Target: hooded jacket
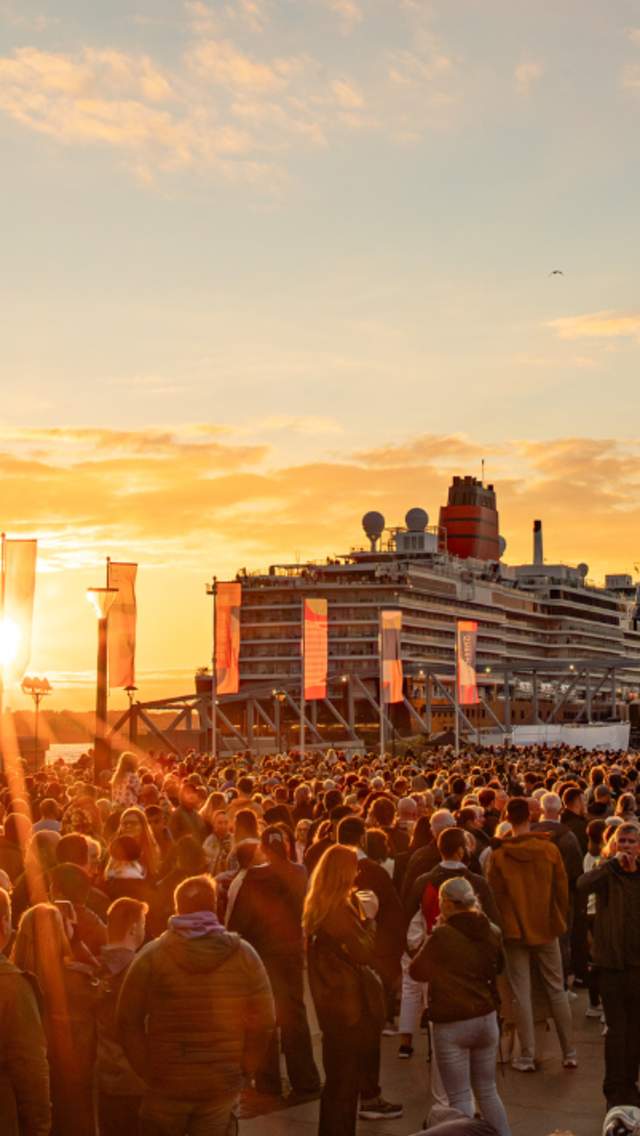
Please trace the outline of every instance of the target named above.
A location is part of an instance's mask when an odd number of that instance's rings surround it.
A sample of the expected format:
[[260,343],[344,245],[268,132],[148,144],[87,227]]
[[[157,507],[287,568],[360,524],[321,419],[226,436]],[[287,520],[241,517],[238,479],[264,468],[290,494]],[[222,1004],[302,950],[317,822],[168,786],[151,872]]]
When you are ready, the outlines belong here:
[[0,954],[0,1132],[5,1136],[48,1136],[51,1122],[48,1066],[45,1036],[33,987],[28,977]]
[[140,951],[128,970],[121,989],[116,1014],[116,1028],[126,1054],[134,1070],[155,1094],[179,1100],[207,1100],[235,1095],[240,1089],[244,1073],[255,1071],[275,1024],[273,999],[266,971],[255,950],[238,936],[221,929],[189,937],[172,927]]
[[551,942],[566,930],[568,905],[568,882],[561,855],[557,847],[545,833],[525,833],[504,839],[493,851],[489,867],[488,880],[498,907],[504,939],[528,946],[538,946]]
[[482,1016],[496,1010],[495,978],[504,965],[500,931],[482,912],[464,911],[451,916],[447,922],[437,926],[410,965],[410,975],[416,981],[429,983],[429,1013],[433,1022],[454,1022]]

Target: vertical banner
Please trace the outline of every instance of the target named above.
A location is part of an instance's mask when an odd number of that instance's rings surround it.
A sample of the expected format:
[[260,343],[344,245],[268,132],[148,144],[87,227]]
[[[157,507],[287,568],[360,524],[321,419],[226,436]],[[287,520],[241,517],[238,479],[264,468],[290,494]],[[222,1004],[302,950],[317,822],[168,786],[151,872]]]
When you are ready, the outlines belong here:
[[3,539],[3,569],[2,592],[3,597],[1,650],[5,673],[9,681],[18,681],[23,677],[30,660],[35,587],[37,540],[9,539]]
[[135,662],[137,613],[135,589],[137,570],[137,564],[113,562],[109,560],[107,564],[107,587],[117,589],[118,593],[109,611],[108,622],[108,671],[110,688],[122,688],[135,685]]
[[469,621],[457,620],[456,625],[457,695],[459,705],[476,705],[480,702],[477,685],[476,665],[477,631],[478,625],[476,621]]
[[305,598],[303,602],[304,623],[303,630],[304,700],[325,699],[327,692],[328,648],[328,600],[320,598]]
[[386,704],[401,702],[403,698],[403,670],[401,656],[401,642],[402,614],[400,610],[381,610],[380,615],[380,647],[382,690],[382,701]]
[[239,688],[240,620],[240,611],[242,599],[240,582],[217,583],[215,602],[216,623],[215,648],[216,670],[216,694],[230,694],[237,693]]

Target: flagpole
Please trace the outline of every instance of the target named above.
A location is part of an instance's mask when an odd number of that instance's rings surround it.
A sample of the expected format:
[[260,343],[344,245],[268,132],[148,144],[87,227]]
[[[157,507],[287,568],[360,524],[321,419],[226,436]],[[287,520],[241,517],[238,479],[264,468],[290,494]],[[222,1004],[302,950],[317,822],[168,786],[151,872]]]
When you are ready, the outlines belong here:
[[[0,770],[4,771],[4,665],[0,661]],[[0,621],[4,622],[5,596],[5,577],[6,573],[5,554],[6,533],[2,531],[1,538],[1,568],[0,572],[1,576],[0,595]]]
[[384,672],[382,612],[379,615],[379,633],[378,637],[379,645],[379,738],[380,759],[384,758],[385,739],[384,716]]
[[305,655],[306,645],[305,638],[305,614],[304,597],[301,600],[301,680],[300,703],[300,716],[299,739],[300,756],[304,759],[305,753],[305,710],[306,706],[305,693]]
[[217,631],[216,610],[217,577],[213,577],[211,592],[213,605],[212,620],[212,638],[213,642],[212,651],[211,699],[211,725],[212,729],[211,748],[211,756],[214,761],[217,760],[217,665],[216,638]]
[[455,639],[454,658],[455,662],[454,681],[454,689],[455,741],[455,756],[459,757],[460,745],[459,714],[459,656],[458,643],[459,637],[457,620],[455,626]]

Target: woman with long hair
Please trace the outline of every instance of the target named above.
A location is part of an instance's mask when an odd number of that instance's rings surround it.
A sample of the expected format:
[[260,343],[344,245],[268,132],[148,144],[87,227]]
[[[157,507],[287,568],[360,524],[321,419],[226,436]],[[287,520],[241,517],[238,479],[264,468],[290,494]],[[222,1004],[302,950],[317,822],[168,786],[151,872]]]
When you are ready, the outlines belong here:
[[49,899],[48,874],[57,863],[56,847],[60,839],[59,833],[48,830],[40,830],[32,835],[25,854],[24,871],[16,881],[12,896],[12,917],[14,925],[18,923],[21,916],[28,907],[39,902],[45,902]]
[[146,815],[140,807],[134,806],[124,810],[119,820],[118,836],[131,836],[138,844],[140,848],[140,860],[145,870],[147,881],[152,884],[157,881],[159,874],[161,859],[159,848]]
[[22,970],[35,975],[42,995],[42,1019],[47,1039],[53,1118],[50,1136],[95,1136],[92,1090],[92,1075],[95,1056],[95,1010],[99,987],[89,967],[74,960],[63,916],[63,908],[47,903],[38,903],[26,911],[21,918],[12,953],[12,962]]
[[496,1067],[499,1039],[497,1012],[496,978],[503,965],[503,952],[500,932],[482,911],[471,883],[463,877],[454,877],[445,881],[439,888],[440,915],[438,923],[410,965],[409,973],[416,981],[429,983],[429,1011],[433,1026],[434,1049],[441,1078],[450,1106],[470,1117],[474,1115],[473,1094],[482,1117],[494,1127],[499,1136],[510,1136],[510,1127],[496,1085]]
[[123,751],[120,756],[110,782],[112,802],[125,808],[138,804],[141,781],[138,774],[139,760],[133,752]]
[[310,986],[322,1034],[325,1081],[320,1107],[319,1136],[354,1136],[360,1095],[360,1115],[364,1118],[393,1118],[402,1115],[402,1107],[389,1104],[381,1096],[378,1082],[381,1032],[385,1017],[384,995],[380,981],[370,968],[374,950],[375,933],[373,921],[365,912],[364,904],[369,897],[359,899],[354,887],[358,866],[356,850],[336,843],[324,852],[313,873],[304,906],[303,925],[307,937]]

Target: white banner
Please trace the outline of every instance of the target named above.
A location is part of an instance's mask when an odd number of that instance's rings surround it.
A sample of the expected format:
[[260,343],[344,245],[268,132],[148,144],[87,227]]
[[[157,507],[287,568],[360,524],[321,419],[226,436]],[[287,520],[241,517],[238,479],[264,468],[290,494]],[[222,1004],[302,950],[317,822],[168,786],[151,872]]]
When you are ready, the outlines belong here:
[[137,564],[108,561],[107,586],[118,589],[118,593],[110,609],[108,617],[108,671],[110,688],[122,688],[135,685],[136,618],[137,614],[135,591]]

